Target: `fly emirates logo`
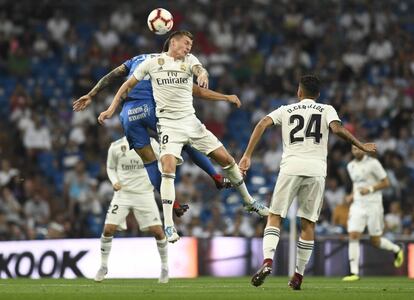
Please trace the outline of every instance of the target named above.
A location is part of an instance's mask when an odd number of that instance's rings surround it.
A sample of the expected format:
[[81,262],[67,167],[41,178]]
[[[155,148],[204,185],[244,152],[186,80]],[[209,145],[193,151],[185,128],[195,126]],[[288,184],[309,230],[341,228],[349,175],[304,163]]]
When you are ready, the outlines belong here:
[[[187,84],[189,79],[187,73],[177,72],[168,71],[167,73],[167,77],[165,78],[156,78],[156,81],[159,86],[168,85],[183,84]],[[179,77],[180,75],[183,76],[183,75],[187,77],[183,78],[185,77]]]

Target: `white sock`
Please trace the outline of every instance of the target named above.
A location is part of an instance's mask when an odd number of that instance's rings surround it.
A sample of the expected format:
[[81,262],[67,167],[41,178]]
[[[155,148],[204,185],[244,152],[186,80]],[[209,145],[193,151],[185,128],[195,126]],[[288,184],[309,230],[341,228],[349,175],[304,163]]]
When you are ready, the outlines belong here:
[[394,252],[395,253],[399,252],[401,248],[397,245],[393,243],[389,240],[385,238],[381,237],[380,242],[379,248],[382,249]]
[[168,242],[165,236],[164,239],[160,240],[156,240],[157,246],[161,261],[161,268],[164,269],[168,269]]
[[314,243],[313,239],[312,241],[303,240],[302,238],[299,238],[297,245],[296,269],[295,272],[301,274],[299,275],[304,275],[305,268],[311,256],[313,248]]
[[174,225],[173,218],[173,205],[175,197],[175,188],[174,184],[175,174],[165,173],[163,173],[162,176],[161,185],[160,189],[163,209],[164,221],[164,225],[165,227]]
[[224,167],[223,169],[227,177],[236,189],[238,190],[242,197],[245,203],[249,204],[253,202],[253,198],[252,197],[249,193],[247,189],[242,176],[239,169],[238,165],[235,163],[234,164]]
[[106,268],[108,264],[108,260],[109,256],[111,250],[112,242],[113,237],[106,237],[103,235],[102,235],[100,240],[101,242],[101,267],[105,267]]
[[276,227],[272,226],[267,226],[264,231],[263,242],[263,256],[265,260],[269,259],[273,260],[280,236],[280,229]]
[[359,240],[349,240],[349,247],[348,251],[350,267],[350,272],[353,274],[358,275],[359,273],[359,265],[360,253],[360,249]]

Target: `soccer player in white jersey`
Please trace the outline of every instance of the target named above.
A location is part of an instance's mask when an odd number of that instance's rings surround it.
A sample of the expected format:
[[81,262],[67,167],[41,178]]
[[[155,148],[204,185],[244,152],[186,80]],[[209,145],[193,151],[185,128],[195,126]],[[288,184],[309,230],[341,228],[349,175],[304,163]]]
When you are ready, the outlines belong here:
[[[95,281],[100,282],[104,279],[108,271],[108,260],[111,249],[112,240],[116,230],[125,226],[125,221],[129,212],[133,212],[141,230],[150,232],[155,238],[161,261],[161,272],[159,280],[160,283],[167,283],[169,279],[168,274],[168,243],[162,228],[162,224],[159,212],[154,195],[154,189],[150,181],[142,160],[134,150],[131,151],[126,136],[112,143],[108,151],[107,166],[107,173],[115,192],[106,216],[105,223],[101,239],[101,265],[95,277]],[[159,146],[157,142],[151,138],[151,145],[155,153],[159,153]]]
[[382,236],[384,223],[384,216],[382,198],[382,190],[389,187],[390,183],[386,173],[380,162],[376,159],[367,155],[358,148],[353,146],[352,151],[354,158],[347,166],[348,172],[353,183],[353,193],[347,197],[347,201],[352,201],[348,219],[349,245],[348,251],[349,255],[350,275],[343,278],[343,281],[355,281],[359,280],[359,266],[360,250],[359,239],[367,226],[370,237],[370,241],[372,245],[378,248],[394,252],[394,266],[399,268],[402,264],[404,259],[403,249]]
[[[268,209],[253,199],[248,192],[238,167],[233,158],[227,151],[219,140],[209,131],[205,127],[196,116],[193,104],[193,76],[196,76],[198,85],[203,88],[208,88],[208,74],[196,57],[190,53],[193,41],[193,35],[186,31],[178,31],[171,34],[166,43],[165,51],[156,57],[149,58],[139,65],[132,76],[121,86],[109,108],[100,114],[98,120],[102,123],[104,119],[111,117],[121,100],[121,96],[133,88],[137,83],[148,75],[150,76],[156,105],[156,114],[158,118],[158,131],[161,147],[160,153],[162,168],[161,195],[163,206],[165,231],[169,242],[174,242],[178,240],[179,236],[174,226],[172,215],[172,209],[175,193],[174,181],[176,169],[176,165],[182,163],[181,150],[184,144],[189,144],[196,149],[214,159],[224,169],[226,176],[241,194],[247,211],[253,211],[263,216],[268,215]],[[236,99],[227,99],[240,107],[241,103]],[[220,97],[213,100],[224,100]]]
[[240,169],[245,173],[250,167],[252,154],[258,142],[266,129],[274,124],[282,127],[283,152],[279,175],[272,198],[266,227],[264,231],[263,246],[264,261],[262,266],[252,278],[251,283],[255,286],[260,286],[272,271],[273,259],[279,239],[280,233],[281,219],[286,217],[287,212],[294,198],[298,198],[298,209],[297,216],[301,218],[301,232],[297,247],[296,271],[294,275],[289,282],[289,286],[293,289],[300,290],[305,267],[311,255],[314,242],[314,231],[315,223],[318,219],[322,205],[327,165],[327,155],[329,130],[367,152],[376,152],[376,144],[363,144],[358,140],[342,126],[336,111],[332,106],[314,102],[319,96],[320,82],[316,76],[308,75],[301,78],[297,93],[300,102],[280,107],[265,117],[256,125],[244,154],[240,162]]

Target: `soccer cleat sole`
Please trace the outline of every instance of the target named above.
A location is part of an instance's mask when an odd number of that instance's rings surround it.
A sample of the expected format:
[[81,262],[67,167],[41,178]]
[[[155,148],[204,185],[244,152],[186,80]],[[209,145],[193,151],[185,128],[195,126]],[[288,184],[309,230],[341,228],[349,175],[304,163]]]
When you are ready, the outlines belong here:
[[255,274],[254,275],[251,280],[251,284],[256,287],[257,287],[261,286],[264,282],[267,276],[271,274],[272,270],[270,267],[266,266],[262,266],[262,268]]

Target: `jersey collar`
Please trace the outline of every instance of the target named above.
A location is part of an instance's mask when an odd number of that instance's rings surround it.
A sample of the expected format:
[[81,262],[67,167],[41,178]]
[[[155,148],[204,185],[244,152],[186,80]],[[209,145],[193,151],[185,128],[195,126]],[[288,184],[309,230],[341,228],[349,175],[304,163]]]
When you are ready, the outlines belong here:
[[308,98],[306,98],[302,100],[298,103],[308,102],[312,102],[315,103],[316,101],[312,99]]

